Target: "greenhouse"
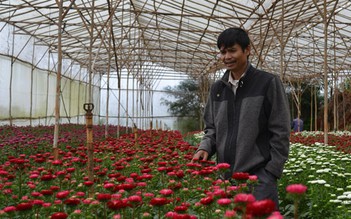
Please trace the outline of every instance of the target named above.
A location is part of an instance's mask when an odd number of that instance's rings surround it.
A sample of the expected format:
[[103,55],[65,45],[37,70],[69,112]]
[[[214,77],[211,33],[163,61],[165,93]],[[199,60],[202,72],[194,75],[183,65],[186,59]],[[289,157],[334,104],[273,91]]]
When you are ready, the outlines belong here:
[[[351,0],[221,0],[68,0],[0,0],[0,218],[272,218],[351,218],[351,115],[350,111],[351,103]],[[217,40],[222,31],[231,27],[240,27],[247,31],[251,42],[250,63],[257,68],[277,76],[281,81],[289,102],[290,120],[301,117],[304,121],[301,133],[291,130],[289,156],[279,183],[279,209],[269,211],[270,207],[264,203],[245,201],[246,207],[239,207],[241,190],[217,179],[222,167],[213,160],[195,165],[192,158],[204,134],[203,114],[212,84],[223,76],[227,68],[220,57]],[[169,107],[181,99],[193,110],[180,112]],[[249,187],[257,182],[251,178],[245,179]],[[289,185],[298,186],[299,192],[288,190]],[[195,85],[195,91],[181,86]],[[266,210],[256,211],[260,206]]]

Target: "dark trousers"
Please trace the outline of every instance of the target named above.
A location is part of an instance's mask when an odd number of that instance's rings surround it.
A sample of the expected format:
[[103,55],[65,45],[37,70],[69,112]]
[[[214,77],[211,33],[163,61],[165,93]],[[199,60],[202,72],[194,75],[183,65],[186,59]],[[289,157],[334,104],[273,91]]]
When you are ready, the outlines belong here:
[[276,209],[279,210],[279,200],[278,196],[277,179],[273,174],[266,170],[263,167],[256,170],[252,173],[252,175],[256,175],[258,178],[258,184],[254,186],[253,191],[253,195],[255,196],[256,200],[270,199],[276,203]]

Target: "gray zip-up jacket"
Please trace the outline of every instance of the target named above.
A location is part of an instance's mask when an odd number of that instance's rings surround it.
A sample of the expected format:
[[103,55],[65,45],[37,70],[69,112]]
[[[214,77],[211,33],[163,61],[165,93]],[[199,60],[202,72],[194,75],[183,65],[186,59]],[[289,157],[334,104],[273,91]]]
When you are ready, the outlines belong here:
[[285,91],[281,81],[278,76],[256,69],[250,65],[245,75],[241,78],[235,95],[228,81],[230,72],[227,70],[222,79],[215,82],[211,87],[210,94],[206,106],[204,115],[205,127],[205,134],[199,146],[198,150],[204,150],[208,152],[210,156],[217,154],[217,163],[229,163],[231,166],[231,174],[235,172],[246,172],[250,173],[259,168],[263,167],[278,178],[280,178],[289,153],[290,119],[289,105]]

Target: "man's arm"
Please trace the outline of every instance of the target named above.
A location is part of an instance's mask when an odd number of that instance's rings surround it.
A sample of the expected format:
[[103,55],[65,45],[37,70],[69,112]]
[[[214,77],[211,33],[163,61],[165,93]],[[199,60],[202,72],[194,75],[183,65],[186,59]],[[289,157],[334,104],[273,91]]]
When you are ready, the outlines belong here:
[[271,149],[270,152],[271,156],[271,160],[267,164],[265,168],[274,175],[278,178],[280,178],[283,170],[284,165],[287,159],[288,159],[290,139],[290,116],[288,100],[282,83],[278,77],[274,77],[276,78],[272,81],[267,93],[267,97],[271,104],[271,110],[268,123],[268,128],[272,135],[270,142]]

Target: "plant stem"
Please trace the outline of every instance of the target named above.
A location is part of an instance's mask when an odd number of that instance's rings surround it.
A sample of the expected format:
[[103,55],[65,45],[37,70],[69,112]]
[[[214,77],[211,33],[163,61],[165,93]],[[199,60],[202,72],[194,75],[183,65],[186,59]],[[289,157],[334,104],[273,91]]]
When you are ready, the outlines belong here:
[[296,199],[294,202],[294,219],[298,219],[298,202]]

